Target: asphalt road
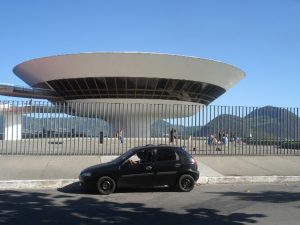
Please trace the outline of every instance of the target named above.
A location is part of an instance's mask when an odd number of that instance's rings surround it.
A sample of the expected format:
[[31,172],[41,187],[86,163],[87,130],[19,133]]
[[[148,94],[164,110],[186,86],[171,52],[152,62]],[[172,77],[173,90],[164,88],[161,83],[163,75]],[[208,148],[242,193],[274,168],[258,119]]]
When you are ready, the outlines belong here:
[[197,186],[191,193],[179,193],[163,189],[141,190],[121,190],[109,196],[100,196],[94,193],[84,194],[76,183],[60,190],[22,190],[0,191],[0,224],[82,224],[108,224],[153,225],[184,224],[188,225],[199,224],[221,224],[232,225],[245,224],[300,225],[300,184],[278,185],[215,185]]

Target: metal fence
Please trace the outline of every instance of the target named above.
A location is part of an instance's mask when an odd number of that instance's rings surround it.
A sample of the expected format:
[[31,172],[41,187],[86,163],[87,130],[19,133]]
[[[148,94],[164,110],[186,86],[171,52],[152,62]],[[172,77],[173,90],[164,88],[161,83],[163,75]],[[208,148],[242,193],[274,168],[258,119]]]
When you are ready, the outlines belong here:
[[0,155],[118,155],[133,147],[151,144],[168,144],[181,146],[191,153],[201,155],[300,155],[300,131],[299,108],[257,107],[185,105],[139,104],[85,103],[73,102],[69,103],[53,104],[46,102],[7,102],[0,102]]

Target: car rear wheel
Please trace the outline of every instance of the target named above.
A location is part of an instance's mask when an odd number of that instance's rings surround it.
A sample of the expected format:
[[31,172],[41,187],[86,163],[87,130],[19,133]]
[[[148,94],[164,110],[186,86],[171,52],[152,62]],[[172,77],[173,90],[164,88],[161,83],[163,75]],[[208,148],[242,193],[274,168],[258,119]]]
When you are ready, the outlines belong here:
[[102,195],[108,195],[114,192],[116,185],[115,180],[108,176],[102,176],[104,177],[100,177],[97,182],[97,188],[98,192]]
[[190,192],[194,187],[195,183],[194,179],[191,175],[187,174],[183,174],[185,175],[181,175],[178,181],[178,187],[180,191],[186,192]]

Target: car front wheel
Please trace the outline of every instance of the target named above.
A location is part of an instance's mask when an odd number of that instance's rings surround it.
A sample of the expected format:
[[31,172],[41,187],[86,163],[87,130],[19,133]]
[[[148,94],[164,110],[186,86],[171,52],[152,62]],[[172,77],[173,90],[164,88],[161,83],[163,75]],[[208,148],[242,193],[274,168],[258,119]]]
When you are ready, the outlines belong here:
[[194,187],[195,183],[194,179],[191,175],[187,174],[183,174],[185,175],[181,175],[178,181],[178,187],[180,191],[186,192],[190,192]]
[[102,176],[104,177],[100,177],[97,182],[97,188],[98,192],[102,195],[108,195],[114,192],[116,185],[115,180],[108,176]]

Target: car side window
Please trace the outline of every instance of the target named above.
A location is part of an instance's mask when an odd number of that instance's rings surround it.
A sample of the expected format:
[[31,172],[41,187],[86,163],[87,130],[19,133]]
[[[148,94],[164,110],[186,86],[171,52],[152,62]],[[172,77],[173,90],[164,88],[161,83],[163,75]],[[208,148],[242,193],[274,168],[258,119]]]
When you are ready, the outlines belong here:
[[174,161],[179,160],[179,156],[178,153],[175,152],[174,149],[169,149],[165,148],[163,149],[157,149],[157,162],[168,161]]
[[152,161],[153,155],[153,151],[148,149],[145,149],[140,151],[128,158],[124,164],[128,166],[129,165],[137,165],[145,163],[150,163]]

